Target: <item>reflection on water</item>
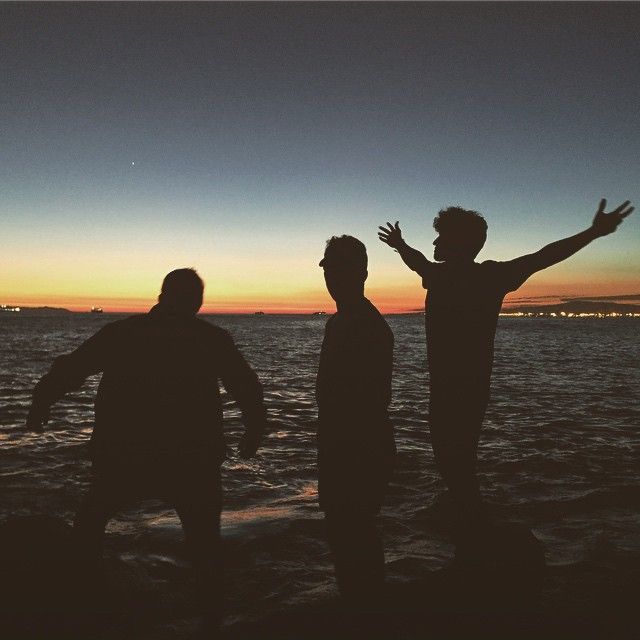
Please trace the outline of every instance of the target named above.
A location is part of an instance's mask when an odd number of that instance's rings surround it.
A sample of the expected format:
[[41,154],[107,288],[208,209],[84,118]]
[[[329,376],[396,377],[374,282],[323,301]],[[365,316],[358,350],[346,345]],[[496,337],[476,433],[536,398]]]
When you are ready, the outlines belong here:
[[[638,337],[640,322],[633,319],[547,319],[501,318],[497,336],[493,391],[482,438],[479,463],[484,492],[498,513],[529,524],[546,546],[548,561],[560,563],[639,550],[637,507],[639,503],[637,456],[640,442],[638,401],[640,348]],[[234,452],[242,430],[238,412],[225,398],[229,458],[222,467],[226,499],[222,530],[230,539],[250,535],[269,551],[261,579],[269,581],[269,571],[306,585],[310,592],[332,581],[316,501],[314,384],[325,317],[267,316],[221,316],[209,319],[229,330],[263,382],[273,430],[256,461],[239,461]],[[20,317],[0,316],[0,438],[2,442],[3,515],[41,513],[61,515],[70,522],[88,478],[86,447],[92,424],[92,402],[98,378],[89,379],[81,391],[68,395],[53,411],[49,430],[43,436],[20,432],[33,386],[57,354],[68,351],[115,316],[98,314],[57,317]],[[435,472],[426,424],[427,407],[423,315],[388,317],[396,338],[394,392],[391,413],[398,441],[398,467],[382,517],[391,572],[401,576],[441,565],[451,551],[437,525],[441,483]],[[135,505],[110,524],[110,545],[142,556],[153,548],[156,555],[178,553],[180,534],[175,514],[159,502]],[[284,588],[279,598],[300,598],[300,588]]]

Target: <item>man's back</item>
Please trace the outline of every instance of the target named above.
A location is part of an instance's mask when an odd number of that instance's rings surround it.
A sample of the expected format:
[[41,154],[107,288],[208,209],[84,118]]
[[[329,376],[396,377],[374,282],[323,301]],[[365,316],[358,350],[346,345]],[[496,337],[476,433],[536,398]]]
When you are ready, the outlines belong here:
[[127,319],[110,327],[109,352],[105,353],[104,370],[96,401],[96,425],[93,437],[94,447],[124,444],[128,446],[160,449],[198,445],[206,442],[220,446],[222,414],[218,382],[227,355],[229,338],[225,332],[195,317],[179,318],[153,311],[148,314]]
[[226,331],[196,317],[168,312],[158,305],[147,314],[132,317],[107,325],[72,353],[57,359],[50,373],[43,379],[39,393],[59,395],[80,385],[87,375],[103,372],[96,399],[96,421],[91,443],[93,454],[116,452],[182,451],[206,446],[222,457],[224,453],[221,425],[222,410],[218,380],[222,379],[226,387],[245,408],[261,406],[262,394],[259,382]]
[[323,509],[346,505],[350,508],[370,510],[373,514],[379,510],[383,492],[391,472],[395,450],[393,430],[388,417],[388,407],[391,397],[391,387],[393,348],[393,335],[385,320],[368,300],[363,299],[361,303],[335,314],[327,323],[321,354],[317,383],[317,399],[319,411],[318,437],[320,505]]
[[504,295],[517,284],[510,263],[486,261],[481,263],[451,264],[432,264],[427,277],[423,277],[423,286],[428,289],[425,307],[425,317],[429,368],[431,376],[483,378],[490,375],[493,358],[493,344],[498,317]]
[[[387,409],[391,399],[391,384],[393,360],[393,335],[387,323],[374,306],[364,298],[359,304],[337,313],[328,320],[322,347],[317,383],[317,400],[319,408],[320,430],[321,439],[326,434],[327,440],[339,439],[346,440],[360,438],[367,421],[381,422],[387,420]],[[367,437],[375,437],[373,433],[367,433]]]
[[96,400],[96,424],[92,438],[92,481],[75,518],[74,530],[77,558],[77,580],[83,590],[100,580],[104,529],[110,519],[133,500],[162,497],[175,507],[183,526],[186,544],[194,566],[199,605],[207,627],[215,634],[222,612],[220,521],[222,498],[220,466],[225,453],[221,428],[222,410],[218,383],[219,379],[240,407],[245,428],[238,450],[241,458],[254,456],[267,422],[260,383],[227,332],[195,317],[203,302],[204,284],[194,269],[176,269],[164,278],[157,305],[148,313],[108,324],[71,353],[57,358],[48,373],[36,385],[26,425],[38,431],[48,422],[50,407],[67,392],[80,387],[89,375],[103,373]]

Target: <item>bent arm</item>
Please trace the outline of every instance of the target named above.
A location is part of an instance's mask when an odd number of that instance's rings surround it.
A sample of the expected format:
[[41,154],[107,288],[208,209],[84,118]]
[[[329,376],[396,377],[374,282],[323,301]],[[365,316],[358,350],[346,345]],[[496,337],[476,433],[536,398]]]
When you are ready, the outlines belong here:
[[267,419],[263,398],[262,386],[257,376],[238,349],[228,333],[224,339],[224,353],[221,377],[224,387],[237,403],[241,411],[246,433],[241,446],[241,454],[250,457],[258,447],[260,438],[265,431]]
[[396,248],[404,263],[412,270],[424,277],[432,264],[421,252],[409,246],[406,242],[402,241]]
[[393,248],[397,251],[406,265],[424,278],[428,275],[429,270],[432,264],[421,252],[409,246],[404,240],[398,222],[393,225],[388,222],[386,227],[380,225],[378,236],[381,241]]
[[103,370],[106,356],[108,352],[108,337],[111,332],[106,326],[86,341],[72,353],[60,356],[54,360],[50,370],[38,382],[33,390],[32,402],[27,420],[27,427],[39,431],[47,421],[50,407],[63,397],[68,392],[80,388],[88,376],[98,373]]

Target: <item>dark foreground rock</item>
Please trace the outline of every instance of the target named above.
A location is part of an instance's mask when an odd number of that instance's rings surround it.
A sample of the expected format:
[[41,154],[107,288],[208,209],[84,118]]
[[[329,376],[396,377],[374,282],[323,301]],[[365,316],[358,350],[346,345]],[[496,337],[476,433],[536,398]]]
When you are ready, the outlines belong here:
[[[365,611],[345,611],[336,598],[323,598],[313,605],[260,614],[252,622],[227,620],[221,637],[242,639],[387,638],[411,640],[421,638],[518,638],[636,638],[635,608],[640,586],[640,560],[630,556],[621,567],[584,563],[561,567],[545,567],[542,547],[526,529],[503,526],[481,545],[483,553],[473,558],[457,558],[441,571],[428,572],[419,580],[389,583],[383,600]],[[106,557],[106,581],[100,585],[78,584],[69,527],[59,519],[42,517],[12,519],[0,525],[2,638],[28,638],[163,640],[201,637],[189,573],[184,565],[168,572],[149,563],[145,567],[114,557]]]

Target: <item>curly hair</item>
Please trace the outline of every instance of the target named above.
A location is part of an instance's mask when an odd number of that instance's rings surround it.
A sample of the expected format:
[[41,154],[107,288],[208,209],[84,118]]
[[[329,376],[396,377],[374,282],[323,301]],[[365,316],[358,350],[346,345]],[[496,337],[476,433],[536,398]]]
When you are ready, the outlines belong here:
[[483,216],[476,211],[464,209],[460,207],[451,206],[439,211],[438,215],[434,218],[433,227],[440,234],[455,238],[462,248],[471,255],[471,253],[474,258],[484,245],[487,235],[487,224]]

